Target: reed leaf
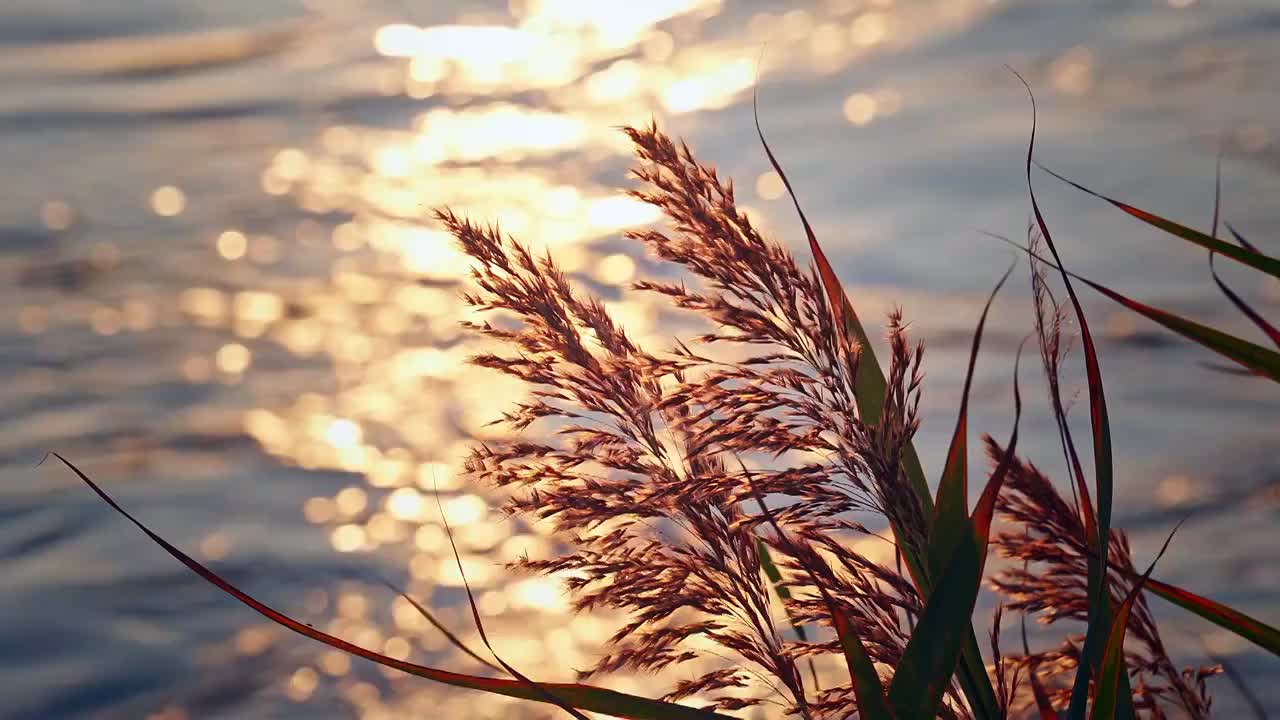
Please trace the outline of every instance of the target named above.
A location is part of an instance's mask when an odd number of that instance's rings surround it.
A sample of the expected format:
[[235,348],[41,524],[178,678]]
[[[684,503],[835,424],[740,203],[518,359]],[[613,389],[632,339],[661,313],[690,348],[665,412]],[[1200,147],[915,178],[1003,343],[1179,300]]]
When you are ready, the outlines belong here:
[[413,675],[456,687],[477,690],[493,694],[547,703],[549,693],[578,709],[634,720],[734,720],[731,716],[627,694],[604,688],[580,684],[560,683],[537,683],[544,691],[539,691],[526,682],[474,676],[439,669],[393,658],[362,647],[315,629],[261,602],[189,556],[154,532],[122,507],[75,465],[58,453],[50,453],[71,470],[109,506],[136,526],[154,542],[193,572],[219,589],[270,620],[294,632],[346,653]]
[[[758,136],[771,165],[782,180],[801,222],[832,312],[837,314],[836,326],[844,333],[845,339],[859,347],[858,371],[854,380],[855,398],[860,416],[866,422],[873,425],[880,422],[887,386],[884,372],[876,357],[868,336],[802,209],[789,180],[766,141],[759,121],[758,88],[753,97],[753,115]],[[991,681],[986,672],[975,632],[970,623],[968,637],[965,642],[960,680],[962,689],[978,717],[995,719],[998,715],[998,703]],[[926,559],[919,556],[903,539],[908,535],[896,518],[890,517],[889,521],[911,576],[922,597],[929,597],[932,586]],[[908,442],[903,449],[902,460],[903,470],[925,512],[932,511],[933,502],[919,457],[913,443]]]
[[[1026,81],[1015,71],[1010,70],[1026,88],[1032,107],[1032,125],[1025,159],[1025,176],[1035,221],[1053,257],[1066,289],[1079,325],[1085,358],[1094,456],[1097,536],[1089,539],[1095,548],[1109,548],[1113,489],[1112,441],[1104,387],[1097,352],[1087,320],[1036,199],[1031,177],[1037,123],[1035,97]],[[1109,594],[1107,590],[1107,558],[1105,553],[1097,553],[1089,558],[1089,614],[1084,651],[1073,686],[1068,716],[1072,720],[1083,720],[1091,673],[1101,660],[1103,633],[1110,624]],[[1059,421],[1065,425],[1065,417],[1060,416]],[[1055,406],[1055,413],[1063,412]]]
[[1129,618],[1134,605],[1181,524],[1180,521],[1166,538],[1159,551],[1146,570],[1138,579],[1116,611],[1114,619],[1108,631],[1108,637],[1102,663],[1099,670],[1092,715],[1093,720],[1109,720],[1116,718],[1135,716],[1127,681],[1121,680],[1128,677],[1124,651],[1124,642]]
[[939,579],[909,640],[889,688],[888,700],[897,718],[923,719],[936,717],[946,689],[950,684],[965,642],[965,630],[972,630],[969,625],[983,573],[995,503],[1015,456],[1022,405],[1015,362],[1014,392],[1015,398],[1015,417],[1013,430],[1004,454],[988,480],[971,516],[965,518],[963,535],[959,537]]
[[1233,608],[1154,578],[1146,580],[1146,590],[1215,624],[1253,643],[1276,656],[1280,656],[1280,630]]
[[1012,264],[997,283],[987,299],[974,332],[956,425],[949,448],[943,474],[939,481],[933,517],[929,533],[928,568],[930,578],[941,577],[945,563],[955,545],[964,534],[967,515],[968,492],[967,473],[967,433],[968,407],[973,376],[987,316],[995,298],[1014,269]]
[[1225,256],[1275,277],[1280,278],[1280,261],[1247,246],[1242,248],[1231,244],[1194,229],[1132,206],[1086,187],[1040,164],[1042,170],[1056,178],[1092,196],[1105,201],[1134,217],[1167,233]]

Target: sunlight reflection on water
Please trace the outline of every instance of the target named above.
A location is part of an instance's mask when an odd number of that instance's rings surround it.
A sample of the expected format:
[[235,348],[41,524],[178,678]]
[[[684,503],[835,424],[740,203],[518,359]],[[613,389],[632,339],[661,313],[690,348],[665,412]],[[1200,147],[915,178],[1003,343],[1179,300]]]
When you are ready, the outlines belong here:
[[[940,24],[888,6],[865,12],[838,2],[823,12],[751,17],[746,30],[715,41],[699,41],[700,26],[720,14],[719,1],[681,0],[620,6],[551,0],[518,6],[509,25],[383,26],[372,37],[378,53],[402,61],[404,94],[431,100],[410,131],[379,131],[349,126],[329,128],[318,147],[281,149],[261,176],[263,191],[292,198],[304,209],[351,216],[330,231],[330,243],[342,256],[332,265],[329,289],[300,298],[238,294],[231,317],[262,323],[263,334],[294,352],[321,351],[333,362],[339,390],[284,408],[259,408],[247,414],[246,428],[270,453],[309,468],[341,470],[365,476],[368,485],[306,500],[306,519],[329,528],[331,545],[340,553],[406,548],[410,595],[428,602],[462,581],[439,519],[443,514],[455,534],[465,576],[507,660],[548,680],[570,680],[567,669],[586,666],[601,647],[603,617],[567,617],[568,600],[555,578],[513,578],[494,563],[549,556],[555,545],[536,528],[494,516],[495,497],[459,482],[462,458],[472,440],[501,437],[489,423],[527,393],[527,388],[466,364],[466,357],[484,349],[482,341],[454,329],[469,312],[455,297],[470,264],[427,213],[442,206],[483,222],[493,221],[540,252],[550,250],[566,270],[610,291],[609,308],[642,343],[656,344],[661,301],[624,289],[636,272],[636,261],[598,241],[657,220],[655,209],[587,179],[593,167],[630,155],[629,145],[614,126],[648,121],[657,107],[674,114],[720,108],[742,99],[755,80],[758,39],[781,23],[780,57],[830,73],[882,43],[904,44]],[[401,658],[416,647],[397,636],[384,640],[375,624],[361,624],[369,599],[350,589],[340,599],[333,631]],[[455,692],[427,685],[378,699],[357,681],[342,694],[368,717],[425,702],[454,702]],[[896,111],[901,96],[888,89],[852,95],[843,108],[850,123],[861,126]],[[350,666],[327,655],[293,673],[286,692],[297,701],[311,697],[322,675],[343,677]],[[468,717],[513,716],[506,701],[466,697]],[[221,233],[217,247],[224,258],[238,260],[246,253],[245,234],[234,228]],[[397,601],[394,631],[422,630],[422,623]],[[952,6],[945,22],[961,25],[988,5]],[[756,195],[770,201],[782,195],[778,177],[760,176]],[[466,659],[434,642],[420,649],[449,666]],[[606,682],[621,689],[661,686],[663,682],[618,676]],[[247,358],[224,358],[225,346],[216,364],[223,372],[245,369]],[[299,302],[307,308],[294,319],[283,319],[282,307]],[[223,306],[211,297],[191,302],[194,308]],[[682,41],[658,25],[676,21]],[[796,56],[813,34],[813,54]],[[507,100],[537,91],[537,101]],[[464,623],[455,629],[473,643]]]

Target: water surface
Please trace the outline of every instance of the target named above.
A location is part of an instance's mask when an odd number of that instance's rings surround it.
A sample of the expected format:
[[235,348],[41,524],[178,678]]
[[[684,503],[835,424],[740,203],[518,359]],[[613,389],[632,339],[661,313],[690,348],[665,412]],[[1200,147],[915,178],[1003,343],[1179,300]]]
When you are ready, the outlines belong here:
[[[61,467],[34,465],[51,448],[70,456],[166,536],[272,604],[368,648],[474,671],[379,581],[401,582],[463,632],[470,627],[431,489],[438,489],[488,625],[509,662],[552,680],[588,664],[609,622],[571,616],[555,582],[508,576],[497,563],[555,551],[542,531],[496,515],[497,497],[460,476],[460,458],[522,390],[463,364],[481,345],[458,329],[463,260],[427,212],[445,204],[550,251],[643,341],[660,348],[690,322],[626,285],[641,274],[675,275],[619,236],[656,218],[623,196],[630,151],[615,126],[654,120],[739,184],[739,198],[768,231],[802,252],[800,228],[754,137],[750,98],[760,56],[761,120],[864,318],[900,305],[929,347],[921,447],[927,467],[939,467],[960,389],[969,333],[983,298],[1011,256],[979,230],[1023,236],[1029,212],[1022,163],[1031,116],[1026,95],[1004,64],[1025,75],[1039,99],[1039,158],[1069,174],[1195,226],[1209,223],[1216,154],[1223,152],[1225,218],[1263,244],[1280,224],[1279,12],[1271,2],[804,2],[787,4],[685,0],[617,4],[552,0],[486,4],[261,0],[255,2],[10,0],[0,11],[0,156],[9,172],[0,206],[0,359],[9,379],[0,390],[0,553],[7,577],[0,604],[6,718],[545,717],[546,712],[388,675],[278,633],[189,574],[96,500]],[[1277,396],[1270,388],[1202,367],[1213,358],[1090,296],[1085,304],[1099,329],[1117,447],[1117,517],[1144,563],[1177,519],[1194,509],[1161,567],[1165,577],[1274,621],[1280,586],[1275,560]],[[1202,253],[1146,230],[1112,209],[1038,175],[1039,198],[1068,260],[1078,271],[1165,307],[1248,332],[1212,286]],[[1010,422],[1012,351],[1031,325],[1025,281],[999,301],[975,386],[974,428],[1004,435]],[[1161,605],[1179,662],[1201,662],[1203,642],[1237,666],[1274,711],[1280,709],[1275,660]],[[1059,472],[1039,378],[1031,377],[1023,447],[1036,463]],[[1280,287],[1228,266],[1223,275],[1266,312],[1280,307]],[[1222,680],[1214,682],[1224,718],[1241,706]],[[618,688],[645,692],[644,679],[620,678]]]

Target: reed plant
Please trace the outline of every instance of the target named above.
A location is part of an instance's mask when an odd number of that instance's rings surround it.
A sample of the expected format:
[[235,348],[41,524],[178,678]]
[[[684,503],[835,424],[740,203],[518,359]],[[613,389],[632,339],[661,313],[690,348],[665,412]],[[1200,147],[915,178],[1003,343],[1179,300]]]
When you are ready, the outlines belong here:
[[[1057,718],[1208,717],[1212,706],[1206,683],[1218,666],[1180,668],[1172,662],[1147,601],[1155,594],[1279,656],[1280,632],[1259,620],[1153,576],[1154,562],[1141,572],[1123,530],[1112,527],[1113,449],[1099,355],[1075,289],[1079,283],[1221,355],[1249,376],[1240,382],[1280,381],[1280,353],[1133,299],[1067,271],[1034,195],[1027,255],[1036,313],[1034,332],[1069,479],[1070,497],[1016,452],[1021,401],[1014,372],[1014,424],[1006,441],[984,438],[991,468],[981,473],[979,500],[969,507],[968,398],[990,299],[976,322],[964,391],[944,467],[930,484],[912,443],[919,424],[922,345],[911,337],[900,311],[889,314],[884,363],[797,203],[812,262],[802,263],[782,243],[766,238],[736,203],[733,185],[654,125],[625,129],[637,153],[635,198],[662,211],[667,227],[627,233],[654,258],[681,267],[695,282],[643,280],[634,285],[708,321],[712,331],[662,349],[642,347],[596,298],[576,287],[549,255],[536,255],[516,239],[443,209],[435,215],[475,263],[468,302],[487,318],[467,326],[508,349],[475,357],[473,362],[529,384],[532,397],[500,418],[517,439],[477,446],[466,464],[471,479],[509,491],[508,512],[551,527],[568,550],[554,559],[517,562],[518,570],[564,577],[576,611],[608,610],[627,619],[577,683],[550,683],[527,677],[488,648],[494,676],[467,675],[398,660],[334,637],[266,606],[146,528],[70,462],[58,456],[107,502],[187,567],[254,610],[299,634],[382,665],[454,686],[548,703],[575,717],[726,719],[757,705],[769,716],[807,718]],[[1200,232],[1102,195],[1098,197],[1173,237],[1279,278],[1280,264],[1232,231],[1236,244]],[[1086,370],[1091,435],[1082,442],[1072,435],[1063,398],[1062,360],[1075,340],[1063,330],[1074,320]],[[590,679],[624,671],[648,673],[683,666],[699,670],[642,698],[589,684]],[[992,550],[1012,561],[987,580],[1001,598],[983,654],[973,614]],[[1024,632],[1027,618],[1048,624],[1077,620],[1086,629],[1048,650],[1031,651]],[[892,530],[893,559],[880,562],[857,550],[866,517],[882,518]],[[1006,613],[1019,614],[1024,627],[1021,653],[1005,653],[998,642]],[[1280,333],[1213,273],[1228,298],[1278,347]],[[814,663],[840,666],[844,679],[819,686]],[[429,609],[415,604],[456,646],[482,657],[433,619]],[[1033,177],[1034,125],[1025,163],[1028,191]],[[481,640],[490,645],[473,600],[471,610]],[[761,134],[765,152],[785,183],[786,176]],[[526,429],[541,424],[553,432],[524,436]]]

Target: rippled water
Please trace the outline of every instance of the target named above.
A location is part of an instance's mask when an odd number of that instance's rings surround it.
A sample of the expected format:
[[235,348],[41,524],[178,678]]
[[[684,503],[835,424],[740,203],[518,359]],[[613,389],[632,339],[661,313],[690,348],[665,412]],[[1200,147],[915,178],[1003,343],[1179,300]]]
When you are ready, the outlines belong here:
[[[797,224],[753,136],[749,98],[762,48],[761,119],[864,317],[900,303],[929,347],[922,450],[927,466],[939,466],[977,306],[1010,257],[978,230],[1020,235],[1028,212],[1020,164],[1031,117],[1024,92],[1002,65],[1022,71],[1039,98],[1041,160],[1141,205],[1202,226],[1211,214],[1215,154],[1224,150],[1224,216],[1261,242],[1280,225],[1279,12],[1271,2],[1080,3],[851,1],[790,3],[671,0],[620,4],[554,0],[490,4],[260,0],[255,2],[10,0],[0,7],[0,155],[7,173],[0,203],[0,273],[4,274],[0,403],[1,717],[545,717],[546,712],[391,676],[275,632],[156,550],[57,466],[33,467],[47,449],[67,454],[161,532],[268,602],[368,647],[470,671],[380,580],[402,583],[460,631],[470,627],[431,491],[438,488],[488,624],[509,662],[552,680],[588,664],[608,620],[570,617],[555,583],[506,576],[497,562],[555,551],[540,530],[498,518],[495,498],[458,475],[462,453],[523,390],[462,364],[481,345],[459,331],[461,258],[426,213],[445,204],[550,250],[639,337],[660,346],[685,326],[677,315],[624,287],[639,274],[666,273],[618,234],[655,218],[622,196],[629,150],[613,126],[656,120],[739,183],[741,198],[765,227],[801,250]],[[1144,561],[1176,520],[1194,510],[1162,566],[1165,577],[1274,621],[1280,598],[1280,566],[1275,565],[1277,397],[1271,389],[1204,369],[1208,356],[1091,297],[1086,304],[1099,326],[1118,449],[1117,515]],[[1203,257],[1042,176],[1039,196],[1074,268],[1160,305],[1246,331],[1209,282]],[[1030,325],[1022,287],[1002,299],[976,384],[974,427],[1002,434],[1008,426],[1012,350]],[[1280,708],[1276,661],[1163,606],[1179,661],[1198,661],[1203,642],[1232,661],[1274,711]],[[1050,421],[1040,402],[1024,428],[1030,457],[1056,472]],[[1261,308],[1280,307],[1280,287],[1222,268]],[[1215,681],[1224,718],[1241,706],[1232,688]],[[644,691],[644,679],[620,678],[618,688]]]

